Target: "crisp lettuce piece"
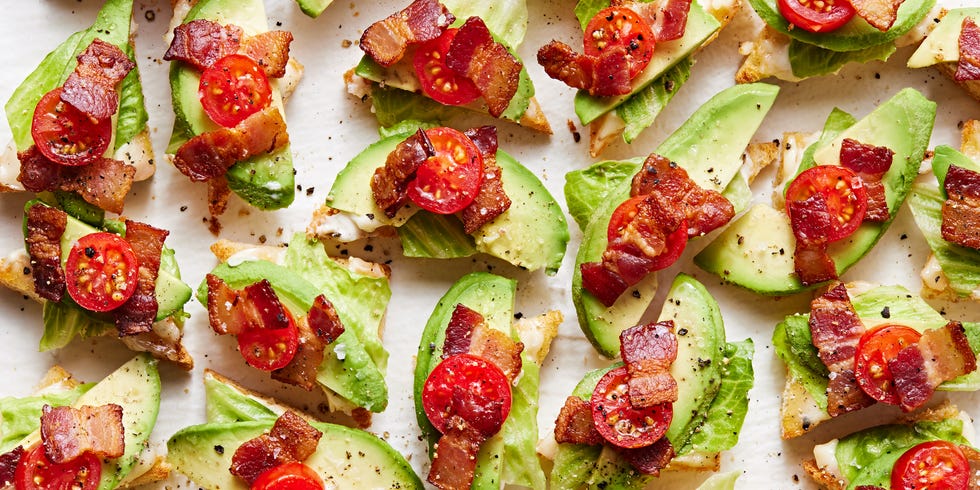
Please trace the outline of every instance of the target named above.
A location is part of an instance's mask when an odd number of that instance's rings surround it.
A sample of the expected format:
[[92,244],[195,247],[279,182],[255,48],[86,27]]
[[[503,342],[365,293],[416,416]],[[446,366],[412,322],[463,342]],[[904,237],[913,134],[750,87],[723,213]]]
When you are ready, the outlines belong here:
[[262,401],[249,396],[232,386],[221,381],[213,376],[206,373],[204,379],[206,402],[206,419],[208,423],[227,423],[277,420],[278,414]]
[[574,12],[581,25],[583,32],[592,18],[600,11],[610,6],[611,4],[610,0],[579,0],[574,8]]
[[943,197],[938,188],[928,185],[916,184],[913,188],[909,198],[909,205],[916,223],[941,267],[951,289],[961,296],[969,296],[980,287],[980,251],[950,243],[943,238],[941,233]]
[[748,410],[748,391],[753,387],[754,377],[752,362],[754,347],[751,338],[740,342],[730,342],[726,344],[725,357],[727,361],[722,368],[720,389],[703,415],[703,420],[685,445],[677,451],[679,456],[690,453],[713,454],[730,449],[738,442],[738,436]]
[[642,131],[652,125],[656,118],[690,76],[690,70],[694,63],[693,57],[689,56],[684,58],[644,89],[634,94],[621,105],[616,108],[617,114],[624,122],[623,139],[630,144]]
[[442,3],[457,17],[456,26],[460,25],[467,19],[472,16],[480,17],[498,40],[510,48],[515,49],[523,42],[528,23],[528,13],[525,0],[492,0],[477,2],[469,0],[443,0]]
[[464,232],[462,224],[457,218],[449,216],[423,212],[414,214],[406,223],[396,229],[402,245],[404,255],[408,257],[429,258],[437,258],[441,259],[467,257],[479,252],[476,248],[472,237]]
[[827,49],[793,39],[790,43],[788,49],[788,54],[791,68],[794,76],[804,78],[833,74],[849,63],[863,63],[875,60],[886,61],[897,49],[894,43],[888,43],[872,46],[861,50],[841,52]]
[[[841,134],[856,123],[858,120],[848,113],[835,107],[828,116],[826,120],[820,136],[817,142],[808,146],[805,150],[795,175],[798,175],[804,171],[816,165],[814,158],[816,150],[829,144]],[[784,196],[793,180],[789,179],[786,183],[783,189]]]
[[535,454],[538,435],[537,419],[540,377],[540,367],[532,357],[526,353],[522,353],[522,372],[512,392],[513,398],[511,411],[504,425],[510,424],[511,427],[500,430],[503,437],[503,468],[501,481],[509,485],[516,485],[537,490],[544,490],[547,486],[544,473],[537,458],[527,456]]
[[39,351],[43,352],[64,347],[68,345],[75,338],[87,338],[100,336],[115,328],[113,324],[95,319],[79,307],[66,301],[62,302],[45,301],[42,310],[44,332],[39,343]]
[[945,198],[946,194],[944,186],[949,167],[953,165],[976,172],[980,172],[980,165],[962,153],[946,145],[940,145],[935,148],[932,163],[932,168],[938,182],[941,195]]
[[387,86],[377,86],[372,89],[371,100],[374,113],[381,127],[379,131],[382,139],[394,135],[412,131],[418,128],[420,124],[440,125],[452,116],[450,107],[441,104],[427,97],[421,97],[411,92]]
[[[117,112],[114,151],[131,141],[134,137],[146,129],[148,120],[148,114],[145,108],[145,103],[138,67],[134,67],[121,82],[119,88],[119,108]],[[128,42],[123,50],[131,60],[136,60],[135,49]]]
[[25,437],[39,429],[42,410],[43,405],[60,406],[71,405],[83,394],[93,387],[94,383],[80,385],[70,390],[23,398],[5,397],[0,398],[0,455],[8,452],[16,447]]
[[791,382],[802,384],[822,410],[826,410],[828,404],[826,393],[829,373],[818,357],[816,348],[813,347],[808,322],[808,315],[796,315],[788,317],[776,326],[772,340],[776,352],[782,361],[787,365]]
[[610,195],[620,189],[629,182],[641,167],[642,163],[641,157],[624,161],[606,161],[597,163],[585,169],[573,171],[566,174],[566,182],[564,190],[569,213],[583,231],[593,217],[596,210],[602,206]]

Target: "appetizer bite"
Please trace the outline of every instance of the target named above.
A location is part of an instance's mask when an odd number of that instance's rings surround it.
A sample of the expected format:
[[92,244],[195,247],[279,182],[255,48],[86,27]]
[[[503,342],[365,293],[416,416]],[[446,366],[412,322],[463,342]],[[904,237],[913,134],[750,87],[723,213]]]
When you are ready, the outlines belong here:
[[642,489],[663,470],[718,471],[719,453],[735,446],[748,406],[748,392],[753,383],[752,357],[754,350],[751,339],[738,342],[726,342],[723,318],[718,306],[703,285],[682,273],[676,277],[657,323],[631,327],[621,334],[621,363],[587,373],[560,410],[554,433],[557,449],[548,441],[542,445],[543,454],[555,460],[550,479],[552,489],[605,488]]
[[173,37],[164,59],[172,61],[170,75],[175,121],[168,152],[178,170],[195,182],[208,182],[209,211],[214,217],[224,212],[231,191],[251,205],[264,210],[284,208],[294,200],[294,172],[283,108],[284,100],[293,91],[303,67],[289,56],[289,46],[293,38],[288,31],[269,31],[262,0],[178,0],[174,8]]
[[567,225],[561,208],[536,176],[497,146],[496,127],[485,126],[461,132],[448,127],[418,128],[413,126],[373,144],[353,159],[338,175],[331,188],[326,204],[316,211],[307,232],[324,240],[348,242],[392,228],[396,230],[406,256],[430,258],[455,258],[485,253],[527,270],[545,269],[548,274],[554,274],[560,266],[569,238]]
[[918,68],[933,66],[942,73],[956,82],[974,98],[980,101],[980,26],[980,8],[963,8],[949,10],[906,63],[909,68]]
[[908,193],[922,161],[932,132],[937,105],[909,87],[901,91],[859,121],[839,109],[832,111],[817,142],[797,134],[787,134],[780,168],[776,177],[773,207],[759,203],[733,223],[693,259],[697,265],[731,283],[765,295],[782,295],[798,293],[837,278],[866,254],[888,228]]
[[572,288],[572,295],[580,325],[588,338],[602,355],[612,358],[620,352],[619,338],[622,331],[637,324],[657,291],[656,271],[666,268],[680,257],[689,238],[698,237],[726,224],[751,196],[748,183],[759,169],[755,163],[743,166],[742,153],[770,108],[779,90],[773,85],[756,84],[733,87],[717,94],[698,110],[645,160],[606,161],[566,175],[565,193],[570,213],[583,230],[582,244],[576,257]]
[[740,52],[747,57],[735,76],[737,83],[753,82],[772,77],[793,82],[812,77],[836,74],[845,64],[886,60],[899,48],[917,43],[923,39],[935,25],[939,14],[934,8],[936,0],[902,0],[888,1],[866,0],[748,0],[765,24],[755,40],[740,46]]
[[77,337],[85,338],[103,335],[115,335],[131,350],[148,352],[155,357],[171,361],[188,370],[193,367],[193,360],[182,344],[183,324],[188,315],[183,308],[192,291],[181,279],[174,252],[163,244],[169,232],[131,219],[105,219],[103,211],[70,194],[61,199],[45,194],[25,205],[24,233],[26,247],[0,260],[0,284],[43,303],[43,332],[39,347],[42,352],[63,347]]
[[836,283],[812,301],[810,313],[788,316],[774,328],[773,343],[777,354],[786,363],[788,373],[781,404],[782,438],[787,439],[802,435],[824,421],[880,402],[897,406],[907,413],[926,404],[936,390],[955,391],[974,391],[980,388],[980,375],[976,371],[976,352],[980,345],[971,346],[969,338],[976,338],[980,331],[979,324],[947,320],[921,299],[900,286],[874,286],[863,283]]
[[803,462],[804,471],[824,490],[860,489],[865,490],[889,489],[894,490],[913,490],[929,488],[964,490],[976,488],[978,484],[976,473],[972,468],[980,463],[980,455],[976,448],[976,436],[971,416],[946,402],[935,409],[923,411],[903,418],[896,423],[865,429],[814,447],[813,458]]
[[0,397],[0,419],[4,421],[0,435],[0,487],[21,490],[36,490],[58,488],[85,490],[127,488],[167,479],[171,466],[150,446],[149,437],[155,425],[159,409],[161,384],[155,360],[143,353],[129,361],[98,383],[81,384],[62,368],[55,366],[46,375],[35,395],[23,398]]
[[391,292],[388,283],[389,270],[386,266],[366,262],[356,258],[335,259],[328,256],[319,242],[311,241],[303,234],[296,233],[286,247],[254,246],[220,240],[210,248],[222,263],[210,272],[197,290],[197,299],[207,307],[210,326],[219,335],[236,334],[239,351],[248,365],[269,372],[273,379],[311,391],[318,386],[326,395],[330,409],[347,413],[361,426],[370,426],[371,412],[382,412],[387,405],[388,391],[384,376],[388,355],[381,341],[382,321]]
[[590,153],[595,158],[620,133],[628,144],[644,129],[650,126],[659,113],[689,77],[694,54],[716,38],[718,33],[733,17],[740,5],[739,0],[722,0],[706,2],[693,2],[689,0],[671,0],[652,2],[612,0],[591,1],[581,0],[574,10],[584,32],[584,54],[579,53],[572,47],[560,41],[553,41],[539,49],[537,59],[548,75],[580,90],[575,97],[575,111],[582,123],[591,126]]
[[538,131],[551,134],[551,128],[534,96],[534,87],[516,50],[523,40],[527,26],[527,9],[524,1],[490,0],[478,2],[462,0],[415,0],[405,8],[369,26],[362,34],[359,46],[365,53],[358,65],[344,75],[348,92],[359,99],[372,98],[373,112],[382,128],[389,128],[404,120],[430,120],[443,124],[455,114],[452,108],[457,107],[486,113],[495,118],[511,121]]
[[538,438],[537,423],[538,390],[540,368],[563,319],[560,312],[553,311],[513,322],[516,281],[486,273],[471,273],[459,279],[439,301],[423,332],[416,360],[414,391],[417,421],[429,444],[433,463],[427,480],[439,489],[500,488],[507,484],[542,490],[546,488],[545,474],[533,452]]
[[423,485],[406,460],[385,441],[365,431],[318,421],[300,411],[240,386],[210,370],[205,370],[204,377],[207,411],[207,423],[183,428],[168,440],[168,458],[175,470],[186,475],[204,490],[273,490],[279,488],[371,490],[384,488],[391,489],[423,490]]
[[49,54],[13,93],[4,108],[14,138],[0,160],[0,191],[58,192],[76,194],[90,204],[115,213],[122,212],[124,200],[134,182],[148,179],[155,171],[153,155],[147,129],[147,117],[131,34],[133,0],[107,0],[91,27],[74,34]]

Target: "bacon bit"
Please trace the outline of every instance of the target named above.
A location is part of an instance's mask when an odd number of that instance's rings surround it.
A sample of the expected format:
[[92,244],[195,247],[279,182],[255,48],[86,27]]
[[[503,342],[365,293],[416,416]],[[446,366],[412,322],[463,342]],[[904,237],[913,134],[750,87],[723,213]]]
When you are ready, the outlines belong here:
[[883,176],[889,169],[894,159],[894,152],[889,148],[882,146],[867,145],[846,137],[842,143],[840,154],[841,165],[853,171],[862,179],[868,199],[867,210],[864,218],[864,222],[886,222],[890,217],[886,199],[885,189],[881,180]]
[[83,406],[78,409],[66,406],[56,407],[43,405],[41,419],[41,436],[47,458],[55,463],[67,463],[89,451],[99,458],[120,458],[124,453],[125,445],[122,407],[113,403],[100,406]]
[[0,455],[0,488],[10,486],[14,483],[17,466],[25,454],[24,447],[19,445],[6,453]]
[[28,150],[17,154],[22,166],[18,178],[27,191],[38,192],[60,190],[79,193],[85,201],[98,207],[117,214],[122,212],[125,198],[132,186],[136,172],[135,167],[114,159],[100,158],[85,166],[68,166],[60,165],[47,159],[33,144]]
[[323,360],[326,346],[334,342],[345,330],[343,325],[332,303],[321,294],[315,298],[314,303],[306,317],[295,322],[299,332],[299,342],[296,353],[291,361],[284,367],[272,372],[272,378],[279,381],[301,387],[311,392],[317,385],[316,380],[318,369]]
[[59,209],[39,204],[35,204],[27,210],[27,228],[26,241],[35,288],[35,292],[42,298],[51,301],[57,302],[62,299],[65,289],[65,274],[61,264],[61,239],[67,223],[67,214]]
[[263,434],[242,444],[233,455],[230,472],[251,485],[262,472],[279,465],[292,462],[303,462],[315,452],[322,433],[299,416],[291,411],[286,411],[277,420],[268,434]]
[[288,315],[268,280],[263,279],[240,290],[234,290],[216,275],[208,274],[206,278],[208,289],[208,301],[209,323],[214,331],[219,334],[238,334],[247,330],[263,328],[277,329],[288,328]]
[[621,277],[629,285],[636,284],[648,274],[654,271],[654,259],[667,251],[668,235],[679,233],[683,235],[687,232],[686,221],[683,215],[683,206],[659,193],[648,194],[638,205],[635,214],[629,221],[625,222],[618,235],[607,244],[607,248],[602,257],[603,266]]
[[640,2],[629,0],[613,0],[610,6],[622,6],[634,11],[649,24],[655,36],[657,42],[669,41],[683,37],[692,0],[657,0],[649,2]]
[[661,322],[635,326],[623,331],[620,336],[622,358],[629,374],[629,394],[631,405],[637,408],[643,408],[677,400],[677,384],[670,373],[670,367],[676,358],[678,345],[676,337],[673,332],[674,324],[671,320]]
[[941,232],[944,239],[952,243],[971,248],[980,249],[980,173],[953,165],[949,167],[944,186],[947,196],[942,208],[942,219]]
[[409,45],[428,41],[439,37],[455,20],[453,14],[443,5],[436,0],[415,0],[406,8],[368,27],[361,36],[359,46],[369,57],[382,66],[390,66],[403,57]]
[[193,137],[180,147],[174,157],[174,165],[194,182],[206,181],[223,176],[232,165],[258,154],[270,153],[286,145],[289,141],[285,121],[277,108],[270,107],[251,115],[233,128],[222,128]]
[[465,233],[472,234],[486,224],[492,221],[509,209],[512,202],[505,192],[501,178],[502,174],[500,167],[496,165],[497,137],[496,128],[492,126],[481,126],[483,127],[467,129],[464,133],[475,145],[481,153],[484,167],[484,176],[479,190],[472,203],[461,212],[460,218],[463,223]]
[[592,96],[609,96],[624,95],[631,92],[629,68],[624,47],[616,46],[607,49],[598,57],[577,53],[568,45],[558,41],[552,41],[539,49],[536,59],[550,77],[563,82],[570,87],[588,91]]
[[156,228],[141,222],[126,220],[126,239],[132,247],[139,265],[136,291],[128,300],[113,311],[116,326],[120,336],[128,336],[151,331],[158,309],[156,294],[156,280],[158,276],[163,245],[169,231]]
[[108,119],[118,110],[119,96],[114,87],[137,65],[127,55],[116,46],[96,38],[77,58],[77,67],[64,83],[60,99],[96,119]]
[[649,155],[645,161],[643,167],[632,179],[631,196],[654,194],[662,195],[665,202],[679,203],[689,226],[688,237],[702,236],[727,223],[734,217],[734,207],[726,198],[716,191],[701,188],[689,176],[686,170],[664,157],[654,153]]
[[426,160],[435,153],[430,141],[423,130],[419,129],[416,133],[400,143],[396,147],[387,157],[384,166],[376,169],[371,180],[371,189],[376,203],[385,213],[389,218],[393,218],[401,207],[406,204],[408,200],[407,191],[408,185],[414,178],[417,170]]
[[266,75],[271,78],[280,78],[284,76],[289,59],[289,51],[293,36],[290,32],[281,30],[265,32],[246,38],[239,52],[253,59],[261,67]]
[[226,210],[231,191],[226,178],[223,176],[213,178],[207,181],[208,187],[208,206],[209,214],[213,217],[222,215]]
[[307,316],[307,322],[316,337],[326,344],[331,344],[344,333],[345,328],[333,304],[322,294],[316,297],[312,306]]
[[895,382],[894,386],[899,399],[899,405],[902,410],[908,412],[919,408],[929,400],[937,387],[944,382],[975,371],[977,367],[976,357],[965,334],[965,330],[960,322],[950,321],[943,327],[926,330],[918,342],[903,349],[888,365]]
[[651,445],[638,448],[625,448],[615,447],[616,451],[635,469],[639,472],[648,475],[659,476],[660,470],[666,467],[675,455],[674,449],[670,442],[666,437],[662,437]]
[[788,203],[788,210],[794,235],[797,241],[794,256],[794,268],[802,284],[806,286],[838,278],[835,264],[827,252],[828,246],[828,238],[832,224],[832,218],[829,211],[826,200],[821,193],[815,193],[804,201],[793,201]]
[[813,345],[817,348],[819,357],[831,373],[827,391],[828,399],[828,413],[833,417],[872,405],[875,401],[865,394],[857,383],[854,371],[855,357],[859,341],[865,330],[851,303],[845,285],[838,283],[826,292],[812,301],[809,323]]
[[524,348],[523,343],[515,341],[505,333],[490,327],[485,323],[480,323],[474,327],[468,353],[482,358],[496,365],[503,373],[509,381],[513,382],[521,372],[522,364],[521,353]]
[[214,21],[199,19],[177,26],[174,30],[174,37],[163,59],[169,61],[176,60],[188,63],[201,70],[208,68],[218,60],[226,56],[237,53],[244,35],[242,29],[235,25],[227,25],[223,26]]
[[561,409],[557,419],[554,431],[556,442],[561,443],[596,445],[604,444],[605,440],[595,427],[590,402],[575,396],[569,396]]
[[458,75],[471,79],[485,100],[490,114],[495,117],[499,117],[506,110],[517,90],[523,64],[500,43],[494,41],[483,20],[478,17],[470,17],[459,29],[449,48],[446,57],[446,66]]
[[484,318],[480,313],[473,310],[462,304],[456,304],[448,325],[446,331],[442,354],[442,360],[452,356],[469,352],[470,348],[473,331],[476,327],[484,322]]
[[905,0],[850,0],[851,5],[853,6],[858,16],[880,31],[884,32],[889,30],[896,20],[898,9]]
[[963,21],[961,31],[958,42],[959,44],[959,59],[954,78],[957,82],[980,80],[980,29],[972,18],[966,17]]
[[442,490],[457,490],[470,488],[475,474],[478,453],[481,445],[487,438],[479,432],[460,420],[456,415],[450,419],[447,432],[440,437],[436,447],[427,481]]

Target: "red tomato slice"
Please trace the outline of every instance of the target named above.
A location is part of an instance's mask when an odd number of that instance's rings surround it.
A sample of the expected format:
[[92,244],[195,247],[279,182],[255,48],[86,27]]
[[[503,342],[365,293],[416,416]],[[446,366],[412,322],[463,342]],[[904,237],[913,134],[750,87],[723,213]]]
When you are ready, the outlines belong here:
[[423,386],[422,397],[423,408],[432,425],[442,433],[446,432],[448,419],[456,415],[488,437],[498,432],[510,412],[512,397],[509,382],[501,369],[494,364],[482,358],[468,354],[459,354],[445,359],[432,370]]
[[840,28],[851,20],[855,14],[855,10],[847,0],[778,0],[777,5],[780,13],[792,25],[814,33],[830,32]]
[[91,311],[104,312],[112,310],[126,302],[134,293],[137,285],[138,271],[138,262],[131,245],[118,235],[106,232],[97,232],[82,237],[73,246],[69,253],[65,266],[67,290],[72,299],[82,307]]
[[415,179],[409,185],[407,191],[409,199],[423,209],[440,214],[450,214],[463,210],[476,198],[483,178],[483,161],[480,151],[463,133],[451,128],[439,127],[424,131],[431,143],[436,155],[430,157],[418,168]]
[[871,397],[880,402],[891,404],[898,404],[898,399],[894,389],[894,380],[887,363],[896,357],[902,349],[919,341],[921,334],[912,328],[900,325],[882,325],[864,333],[860,339],[856,356],[855,372],[859,386]]
[[288,323],[284,328],[271,328],[267,325],[261,328],[253,328],[245,330],[237,335],[238,348],[248,365],[266,371],[271,371],[282,368],[289,364],[295,356],[299,345],[299,334],[293,318],[287,311],[286,316]]
[[621,46],[625,48],[631,79],[635,77],[643,71],[649,63],[653,55],[655,44],[655,37],[649,24],[632,10],[625,7],[608,7],[597,13],[590,21],[585,29],[584,42],[584,49],[586,54],[592,56],[600,56],[604,49],[613,46]]
[[[667,234],[665,239],[666,249],[655,257],[648,257],[652,260],[648,264],[649,270],[641,275],[666,268],[673,264],[682,254],[688,241],[687,224],[684,220],[677,229]],[[629,199],[618,206],[613,213],[607,228],[607,243],[612,244],[621,236],[623,232],[631,223],[637,214],[639,205],[644,201],[645,196],[638,196]],[[646,226],[636,227],[639,233],[650,233]],[[626,274],[631,276],[634,274]]]
[[278,465],[261,473],[251,486],[251,490],[324,490],[324,485],[322,479],[311,467],[299,462],[291,462]]
[[75,166],[85,165],[103,156],[108,148],[112,135],[112,124],[109,118],[103,120],[95,119],[60,99],[63,89],[59,87],[45,94],[38,103],[35,109],[32,121],[31,134],[37,148],[47,158],[62,165]]
[[636,409],[631,405],[628,389],[629,376],[626,367],[622,366],[606,373],[599,381],[592,395],[591,402],[594,425],[602,436],[610,443],[623,448],[637,448],[651,445],[664,435],[672,419],[672,403],[665,403],[646,408]]
[[961,450],[955,445],[946,441],[938,440],[919,444],[906,451],[898,460],[894,466],[891,475],[891,489],[898,490],[967,490],[970,476],[970,463]]
[[446,30],[440,37],[419,45],[416,49],[413,60],[416,75],[421,83],[422,90],[426,95],[440,103],[448,105],[460,105],[468,103],[480,97],[480,91],[470,79],[459,76],[448,67],[445,60],[451,44],[459,29],[452,28]]
[[54,463],[47,458],[43,445],[39,444],[22,458],[15,471],[15,490],[93,490],[98,489],[102,471],[101,462],[93,453],[87,452],[69,462],[61,464]]
[[832,218],[832,228],[828,241],[835,241],[846,237],[855,232],[864,219],[868,204],[867,194],[862,179],[852,171],[839,165],[818,165],[799,174],[790,185],[786,193],[787,211],[789,202],[802,201],[817,193],[823,194]]
[[265,74],[255,61],[244,55],[233,54],[220,59],[202,73],[199,85],[199,96],[205,111],[214,122],[225,127],[233,127],[249,116],[265,108],[271,103],[272,97],[271,87]]

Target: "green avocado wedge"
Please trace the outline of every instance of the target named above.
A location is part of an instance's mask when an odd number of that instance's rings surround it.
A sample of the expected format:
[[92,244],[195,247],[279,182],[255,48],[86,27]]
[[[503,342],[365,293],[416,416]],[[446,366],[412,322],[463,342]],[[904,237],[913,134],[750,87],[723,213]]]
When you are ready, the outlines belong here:
[[296,0],[303,13],[312,18],[317,18],[332,2],[332,0]]
[[540,490],[546,489],[545,475],[537,458],[526,456],[534,453],[538,438],[537,413],[540,362],[529,352],[538,350],[542,347],[530,345],[538,338],[520,338],[518,330],[512,325],[516,285],[515,281],[487,273],[471,273],[459,279],[439,301],[423,331],[416,360],[414,379],[414,395],[416,416],[423,435],[428,441],[431,454],[440,434],[427,419],[422,402],[422,391],[429,374],[440,362],[448,325],[457,304],[465,305],[483,315],[489,327],[503,332],[516,340],[525,341],[525,348],[522,354],[522,371],[512,389],[512,401],[511,410],[500,431],[483,444],[478,455],[474,479],[471,489],[497,489],[509,484]]
[[[291,204],[295,195],[294,172],[290,147],[287,145],[272,153],[262,154],[236,164],[229,169],[226,175],[230,189],[251,205],[264,210],[284,208]],[[200,76],[199,70],[175,60],[170,67],[170,79],[175,117],[174,128],[167,151],[173,154],[184,143],[195,136],[219,128],[204,111],[198,95]],[[254,35],[269,30],[262,0],[200,0],[189,11],[183,23],[199,19],[212,20],[223,25],[232,24],[241,27],[246,35]],[[273,105],[283,112],[283,103],[278,80],[271,79]]]
[[[184,428],[172,436],[168,442],[168,460],[176,470],[186,475],[203,488],[209,490],[248,490],[248,484],[229,473],[234,452],[245,442],[269,431],[280,414],[291,408],[250,392],[208,370],[205,375],[208,416],[207,423]],[[323,479],[326,488],[339,488],[356,490],[387,489],[424,489],[423,485],[406,460],[385,441],[367,432],[339,425],[307,420],[323,434],[315,451],[304,463],[313,469]]]
[[[689,276],[682,274],[676,276],[658,321],[673,320],[678,340],[678,355],[671,367],[671,375],[678,383],[678,399],[673,405],[673,416],[666,435],[676,453],[673,463],[688,469],[711,470],[718,453],[735,446],[748,408],[748,392],[754,383],[752,360],[754,349],[752,341],[726,342],[724,324],[718,305],[701,283]],[[552,488],[557,490],[590,489],[642,489],[655,478],[639,474],[609,446],[591,446],[564,443],[558,445],[551,477]],[[601,376],[622,364],[618,363],[610,367],[589,372],[571,394],[588,401]]]
[[[887,147],[895,152],[893,164],[882,178],[890,217],[885,223],[863,223],[854,234],[830,245],[829,253],[836,265],[838,274],[842,274],[864,256],[885,232],[908,194],[929,143],[936,111],[936,104],[914,89],[908,88],[901,91],[858,122],[845,113],[835,110],[828,119],[820,140],[805,151],[797,173],[819,164],[838,164],[841,140],[851,138],[865,144]],[[764,204],[758,204],[731,224],[693,259],[697,265],[731,283],[765,295],[785,295],[798,293],[816,286],[806,287],[798,280],[794,265],[795,239],[786,213]]]
[[921,68],[942,63],[953,63],[958,62],[960,54],[959,49],[959,39],[962,28],[963,19],[970,18],[975,21],[980,20],[980,8],[961,8],[959,9],[952,9],[948,11],[908,60],[907,64],[908,68]]
[[[646,310],[656,291],[656,274],[651,274],[622,295],[609,309],[582,288],[581,265],[588,262],[599,262],[607,244],[607,230],[610,219],[617,206],[629,197],[632,176],[642,167],[642,159],[620,162],[601,162],[586,170],[571,172],[566,175],[565,194],[570,213],[583,229],[582,243],[577,255],[573,274],[572,295],[581,328],[591,342],[602,355],[612,358],[619,354],[619,334],[625,329],[635,325]],[[724,193],[735,182],[744,180],[738,172],[742,164],[742,153],[771,107],[778,93],[778,87],[765,84],[746,84],[726,89],[708,101],[654,151],[683,167],[699,186]]]

